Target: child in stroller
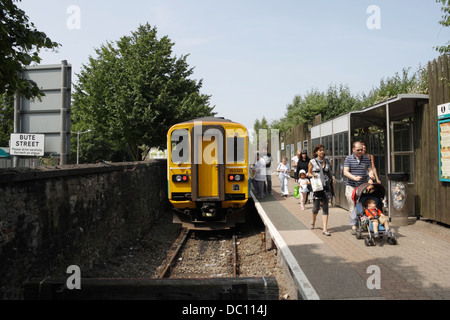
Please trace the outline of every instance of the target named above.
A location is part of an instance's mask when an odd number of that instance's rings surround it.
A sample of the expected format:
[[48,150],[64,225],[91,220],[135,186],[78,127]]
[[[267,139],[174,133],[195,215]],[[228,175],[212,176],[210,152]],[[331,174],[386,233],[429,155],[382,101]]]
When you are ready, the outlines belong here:
[[375,244],[374,238],[378,238],[387,235],[387,242],[392,245],[397,244],[397,239],[392,233],[389,226],[388,217],[383,214],[383,205],[382,200],[384,197],[385,192],[384,187],[380,184],[363,184],[355,190],[353,197],[357,219],[357,227],[356,238],[361,240],[363,231],[367,231],[369,236],[365,238],[365,244],[368,246],[374,246]]
[[378,228],[380,224],[381,231],[385,230],[389,238],[392,236],[389,226],[388,217],[385,216],[380,209],[377,208],[377,203],[376,199],[372,198],[367,198],[364,202],[364,207],[367,208],[363,211],[368,218],[370,223],[372,224],[371,229],[373,229],[374,235],[375,238],[379,238],[379,230]]

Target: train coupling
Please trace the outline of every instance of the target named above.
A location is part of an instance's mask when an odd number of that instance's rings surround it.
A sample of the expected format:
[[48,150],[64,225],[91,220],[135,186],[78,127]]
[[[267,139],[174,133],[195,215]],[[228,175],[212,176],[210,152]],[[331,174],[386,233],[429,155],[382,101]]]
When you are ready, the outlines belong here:
[[215,204],[213,203],[204,203],[202,207],[201,206],[202,217],[210,218],[214,218],[215,217],[217,213],[217,209]]

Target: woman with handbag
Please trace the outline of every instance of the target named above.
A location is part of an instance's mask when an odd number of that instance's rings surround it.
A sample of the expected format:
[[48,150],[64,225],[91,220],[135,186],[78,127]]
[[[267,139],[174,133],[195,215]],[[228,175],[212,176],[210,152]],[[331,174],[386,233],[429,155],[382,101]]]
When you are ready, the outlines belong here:
[[328,203],[332,196],[332,170],[328,161],[325,157],[324,146],[320,144],[315,146],[312,156],[313,156],[308,165],[308,175],[311,179],[311,183],[313,191],[313,200],[312,219],[311,228],[313,230],[317,216],[320,209],[320,205],[322,205],[323,223],[323,229],[322,234],[328,236],[332,235],[327,231],[328,213]]

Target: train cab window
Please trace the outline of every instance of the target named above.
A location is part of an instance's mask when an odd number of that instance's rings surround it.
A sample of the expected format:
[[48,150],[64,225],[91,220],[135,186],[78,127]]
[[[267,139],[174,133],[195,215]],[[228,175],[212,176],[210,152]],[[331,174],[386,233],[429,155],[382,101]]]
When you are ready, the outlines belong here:
[[227,145],[226,150],[227,158],[227,163],[241,163],[245,162],[245,137],[241,137],[236,136],[232,137],[227,137]]
[[171,161],[174,163],[189,163],[189,133],[188,129],[177,129],[172,132],[171,137]]

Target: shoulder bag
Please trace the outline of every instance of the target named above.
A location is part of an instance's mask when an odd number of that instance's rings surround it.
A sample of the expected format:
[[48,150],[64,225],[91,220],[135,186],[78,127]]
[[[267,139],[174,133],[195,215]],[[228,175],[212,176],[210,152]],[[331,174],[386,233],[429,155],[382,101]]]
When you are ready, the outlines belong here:
[[[321,175],[320,175],[317,177],[314,176],[310,179],[311,185],[313,192],[317,192],[325,190],[322,182]],[[316,161],[316,162],[318,165],[321,171],[322,171],[321,165]]]

